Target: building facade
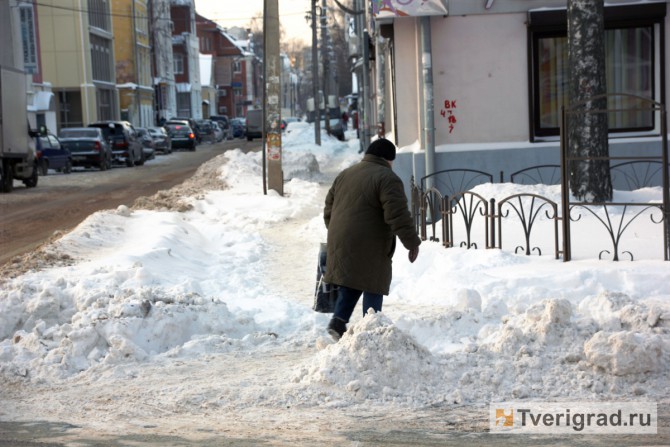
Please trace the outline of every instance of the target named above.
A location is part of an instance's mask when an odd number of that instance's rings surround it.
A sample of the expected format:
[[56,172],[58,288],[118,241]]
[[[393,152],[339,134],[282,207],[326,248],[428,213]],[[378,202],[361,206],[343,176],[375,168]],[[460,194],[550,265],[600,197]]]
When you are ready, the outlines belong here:
[[201,16],[197,16],[197,26],[201,52],[213,55],[214,73],[214,82],[217,93],[217,100],[214,109],[216,114],[227,115],[231,117],[244,117],[248,108],[259,106],[261,102],[262,85],[258,83],[263,79],[261,75],[262,66],[259,60],[249,49],[250,41],[247,31],[238,27],[233,34],[223,29],[214,22]]
[[154,91],[154,116],[157,124],[165,121],[172,117],[177,116],[176,95],[176,88],[174,72],[174,64],[172,40],[172,30],[174,25],[172,21],[170,0],[152,0],[150,4],[151,16],[151,27],[152,71]]
[[42,73],[42,67],[39,30],[39,20],[36,6],[31,3],[17,2],[10,5],[12,12],[17,16],[15,22],[19,24],[21,51],[16,50],[16,54],[22,55],[24,69],[27,74],[27,100],[28,118],[31,128],[37,129],[43,126],[49,129],[57,129],[55,101],[51,83],[44,80]]
[[114,41],[115,67],[116,80],[119,97],[120,117],[138,127],[149,127],[154,125],[154,92],[151,73],[151,49],[149,8],[147,0],[120,0],[112,2]]
[[[467,168],[506,174],[534,165],[558,163],[560,158],[559,137],[560,107],[566,103],[567,81],[566,0],[539,0],[531,2],[504,0],[489,0],[485,2],[431,0],[423,3],[445,8],[430,15],[411,10],[413,3],[386,1],[382,10],[368,10],[372,19],[371,40],[375,45],[376,59],[389,61],[383,66],[371,64],[371,132],[379,119],[378,99],[383,99],[386,136],[406,150],[394,167],[403,172],[405,177],[421,178],[426,173],[426,113],[431,113],[435,148],[434,172],[454,168]],[[667,105],[669,43],[667,1],[608,1],[605,7],[605,33],[608,92],[638,95]],[[612,155],[658,153],[661,141],[659,122],[629,112],[610,124],[610,151]],[[431,70],[433,109],[426,111],[423,69]],[[429,39],[431,46],[429,55],[422,52],[425,37]],[[619,103],[616,107],[629,108],[635,103]]]
[[41,47],[42,77],[50,81],[54,93],[58,128],[80,126],[99,120],[119,118],[119,100],[114,71],[115,66],[113,44],[113,34],[110,5],[106,0],[80,0],[60,1],[48,0],[37,4],[39,21],[38,26]]
[[171,0],[171,18],[173,23],[172,38],[174,69],[176,92],[176,112],[179,117],[192,117],[198,119],[202,118],[202,99],[199,69],[199,44],[196,31],[195,12],[195,4],[190,0]]

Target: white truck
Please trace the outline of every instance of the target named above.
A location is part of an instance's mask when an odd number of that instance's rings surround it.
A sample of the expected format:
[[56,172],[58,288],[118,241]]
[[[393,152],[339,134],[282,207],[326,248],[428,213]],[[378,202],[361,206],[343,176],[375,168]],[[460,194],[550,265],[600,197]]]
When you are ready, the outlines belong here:
[[22,60],[16,55],[20,53],[20,41],[17,37],[15,22],[16,18],[14,8],[10,8],[10,2],[0,2],[0,64],[0,192],[12,192],[14,179],[21,180],[28,188],[37,186],[38,175],[35,146],[30,134],[27,112],[26,74],[22,69]]
[[36,187],[38,179],[38,173],[35,150],[29,131],[26,103],[27,99],[26,92],[25,74],[21,71],[8,67],[0,66],[0,192],[12,192],[14,179],[21,180],[28,187]]

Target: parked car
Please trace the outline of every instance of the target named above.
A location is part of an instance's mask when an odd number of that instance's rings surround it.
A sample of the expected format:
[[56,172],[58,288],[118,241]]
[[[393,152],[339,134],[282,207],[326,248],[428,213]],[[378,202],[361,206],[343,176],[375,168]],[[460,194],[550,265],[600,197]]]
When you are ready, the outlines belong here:
[[47,175],[49,169],[51,169],[68,174],[72,171],[72,156],[70,152],[67,148],[63,147],[59,139],[54,135],[50,133],[41,133],[35,138],[36,148],[36,155],[38,167],[38,173],[42,175]]
[[196,127],[201,139],[200,141],[214,142],[215,138],[214,129],[214,123],[210,120],[198,119],[200,120],[196,120]]
[[220,122],[211,121],[213,127],[214,133],[214,138],[215,142],[220,142],[224,140],[225,136],[224,127],[223,129],[223,124]]
[[232,133],[231,129],[230,120],[227,115],[211,115],[209,119],[219,123],[223,130],[224,135],[224,139],[232,139]]
[[171,140],[166,129],[163,127],[149,127],[148,131],[154,142],[154,146],[157,151],[161,151],[166,154],[171,154],[172,150]]
[[110,144],[114,157],[114,161],[118,163],[125,163],[127,167],[132,167],[136,165],[143,165],[145,161],[143,147],[135,129],[128,121],[100,121],[91,124],[87,127],[95,127],[101,129],[105,138]]
[[136,129],[139,138],[142,143],[144,155],[145,160],[150,160],[155,158],[155,145],[154,141],[152,137],[149,133],[147,128],[142,128],[140,127]]
[[246,137],[248,141],[252,141],[255,138],[262,138],[263,118],[263,109],[252,109],[247,111],[246,122]]
[[79,166],[87,168],[96,167],[103,171],[112,168],[113,153],[100,128],[81,127],[75,128],[64,128],[59,133],[59,139],[62,145],[69,150],[72,155],[72,160],[73,166]]
[[288,129],[291,123],[300,122],[301,122],[300,118],[294,117],[287,117],[283,119],[283,126],[282,130],[285,131]]
[[234,118],[230,120],[231,126],[231,132],[233,138],[244,138],[246,135],[246,125],[244,119],[240,118]]
[[181,124],[166,124],[165,127],[171,139],[173,149],[182,148],[188,149],[192,151],[196,151],[196,139],[194,131],[187,125]]
[[185,124],[190,127],[194,134],[196,139],[197,144],[201,143],[202,137],[199,132],[197,128],[197,124],[195,119],[191,118],[181,117],[173,117],[164,124]]

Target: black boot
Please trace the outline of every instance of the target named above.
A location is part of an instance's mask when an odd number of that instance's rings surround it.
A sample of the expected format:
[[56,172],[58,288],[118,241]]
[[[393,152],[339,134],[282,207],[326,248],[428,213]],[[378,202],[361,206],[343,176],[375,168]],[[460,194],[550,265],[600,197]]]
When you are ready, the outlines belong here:
[[335,341],[338,341],[342,336],[345,331],[346,333],[346,325],[345,321],[338,317],[334,317],[330,321],[328,325],[328,332]]

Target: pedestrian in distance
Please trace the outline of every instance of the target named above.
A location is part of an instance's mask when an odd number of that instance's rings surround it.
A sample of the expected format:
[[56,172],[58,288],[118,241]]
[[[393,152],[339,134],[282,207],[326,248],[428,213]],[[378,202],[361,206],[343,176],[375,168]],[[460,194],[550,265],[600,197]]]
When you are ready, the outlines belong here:
[[410,262],[414,262],[418,255],[421,241],[417,234],[409,211],[402,181],[391,168],[396,155],[395,145],[386,139],[378,139],[370,144],[362,160],[356,164],[342,171],[335,179],[326,197],[324,211],[324,221],[328,231],[326,268],[324,279],[327,283],[338,286],[338,293],[333,316],[328,325],[328,332],[336,340],[340,339],[361,295],[363,295],[363,315],[371,307],[376,313],[382,310],[383,295],[388,295],[392,276],[392,259],[396,246],[396,235],[407,250]]

